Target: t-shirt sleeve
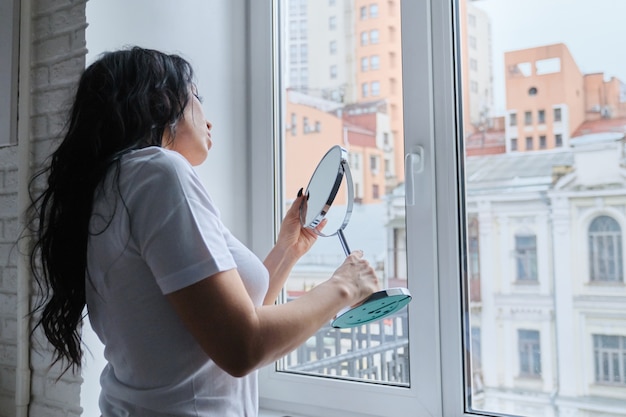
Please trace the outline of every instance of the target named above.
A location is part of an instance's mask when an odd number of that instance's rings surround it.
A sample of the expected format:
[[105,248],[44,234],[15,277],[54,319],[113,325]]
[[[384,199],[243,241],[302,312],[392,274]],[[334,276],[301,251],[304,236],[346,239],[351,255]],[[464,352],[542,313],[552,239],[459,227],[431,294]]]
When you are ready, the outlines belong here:
[[165,294],[179,290],[222,271],[236,268],[236,264],[229,250],[225,237],[227,232],[219,217],[219,213],[191,165],[179,155],[160,153],[146,163],[133,182],[136,186],[130,203],[131,233],[146,263],[151,270],[161,291]]

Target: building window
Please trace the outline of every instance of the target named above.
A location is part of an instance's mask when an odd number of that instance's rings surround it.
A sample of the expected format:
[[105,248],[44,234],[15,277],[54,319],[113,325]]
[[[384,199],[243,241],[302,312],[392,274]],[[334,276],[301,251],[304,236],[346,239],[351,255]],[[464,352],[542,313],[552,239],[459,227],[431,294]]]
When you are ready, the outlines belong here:
[[378,55],[374,55],[370,57],[370,69],[373,70],[378,70],[380,67],[380,59]]
[[517,114],[515,113],[511,113],[509,117],[509,125],[512,126],[517,126]]
[[329,0],[329,6],[335,6],[336,4],[336,0]]
[[331,55],[335,55],[337,52],[337,42],[335,41],[331,41],[329,44],[329,52]]
[[555,134],[555,147],[562,147],[563,143],[562,136],[562,134]]
[[291,113],[291,122],[289,127],[290,127],[291,134],[292,136],[296,136],[297,134],[297,129],[296,131],[297,125],[297,116],[295,113]]
[[297,45],[292,44],[289,48],[289,60],[291,64],[297,64],[297,59],[298,57],[297,50],[298,52]]
[[321,133],[321,122],[317,121],[315,123],[315,127],[314,131],[319,133],[320,131]]
[[302,44],[300,47],[300,61],[303,65],[304,64],[308,63],[308,45],[306,44]]
[[375,44],[379,43],[379,31],[375,29],[370,31],[370,42],[371,44]]
[[360,19],[363,20],[367,19],[367,8],[366,6],[362,6],[361,8],[360,6]]
[[297,39],[298,29],[298,24],[296,20],[292,20],[290,21],[289,30],[289,36],[291,40],[295,40]]
[[377,172],[378,168],[377,157],[375,156],[370,156],[370,171],[375,174]]
[[589,251],[590,273],[590,281],[599,282],[623,282],[622,249],[622,242],[621,227],[614,218],[605,215],[596,217],[591,223],[588,231]]
[[560,122],[562,119],[562,113],[561,108],[555,108],[554,111],[554,121],[556,122]]
[[379,96],[380,94],[380,82],[378,81],[373,81],[371,84],[371,95],[374,96]]
[[510,150],[513,151],[517,151],[518,149],[518,142],[517,138],[511,138],[510,143]]
[[525,330],[519,329],[518,334],[519,362],[520,364],[520,376],[529,377],[541,377],[541,362],[540,339],[539,331],[533,330]]
[[337,77],[337,66],[335,65],[331,65],[330,68],[330,78],[332,79],[336,79]]
[[379,7],[378,9],[378,4],[371,4],[369,8],[369,17],[372,18],[376,18],[378,17]]
[[306,134],[310,132],[311,130],[309,124],[309,122],[308,117],[303,117],[303,133]]
[[476,16],[472,14],[469,14],[468,17],[468,22],[470,27],[476,27]]
[[329,30],[335,30],[337,26],[337,23],[336,16],[330,16],[329,19]]
[[470,58],[470,69],[477,72],[478,68],[477,60],[473,58]]
[[529,88],[528,92],[529,96],[536,96],[538,91],[536,87],[532,87],[530,88]]
[[362,86],[362,96],[363,98],[368,97],[369,93],[369,84],[367,83],[363,83]]
[[470,89],[472,93],[477,93],[478,91],[478,83],[475,81],[470,81]]
[[595,383],[609,384],[626,385],[626,337],[622,336],[593,335],[594,353]]
[[372,187],[372,198],[374,199],[378,199],[380,198],[379,185],[377,184],[373,184]]
[[534,146],[533,145],[533,137],[526,137],[525,148],[525,150],[533,150]]
[[469,36],[469,45],[471,49],[477,49],[477,41],[475,36]]
[[365,32],[361,32],[360,39],[361,39],[360,44],[361,42],[361,46],[364,46],[368,44],[368,32],[364,31]]
[[546,149],[547,147],[547,140],[545,135],[541,135],[540,137],[539,135],[539,148],[542,149]]
[[526,111],[524,115],[525,117],[525,125],[532,125],[532,112],[530,111]]
[[537,263],[537,254],[536,235],[517,235],[515,238],[516,275],[517,281],[536,281],[538,278]]
[[370,60],[366,57],[362,58],[361,59],[361,71],[363,72],[368,71],[369,61]]
[[538,113],[538,123],[541,124],[545,124],[545,110],[539,110]]
[[308,35],[308,24],[307,20],[301,20],[300,23],[300,38],[302,39],[306,39]]

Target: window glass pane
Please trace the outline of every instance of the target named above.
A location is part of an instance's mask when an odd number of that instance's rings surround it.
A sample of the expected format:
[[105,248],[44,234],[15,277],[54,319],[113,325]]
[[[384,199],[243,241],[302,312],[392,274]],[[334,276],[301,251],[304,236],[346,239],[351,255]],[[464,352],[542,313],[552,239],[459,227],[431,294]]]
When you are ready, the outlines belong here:
[[[280,82],[283,86],[281,112],[303,122],[303,126],[292,125],[283,127],[280,145],[284,161],[281,171],[283,209],[289,207],[300,188],[306,186],[318,162],[331,146],[340,145],[346,149],[354,187],[355,206],[344,233],[351,249],[363,249],[365,256],[375,268],[383,288],[407,287],[404,197],[398,190],[403,187],[404,157],[400,48],[400,39],[383,46],[378,45],[378,34],[392,26],[400,34],[400,14],[386,9],[400,5],[386,1],[375,2],[359,0],[342,3],[342,13],[318,0],[306,0],[308,4],[306,16],[299,15],[309,29],[305,44],[309,56],[305,63],[297,60],[308,75],[307,82],[295,85],[284,76]],[[408,386],[409,382],[408,318],[406,308],[385,319],[349,329],[339,330],[326,326],[302,346],[279,362],[278,371]],[[294,268],[286,286],[286,299],[293,299],[329,277],[345,258],[338,237],[319,237],[309,253],[302,258]],[[329,216],[343,218],[346,208],[345,186],[331,207]],[[302,48],[291,48],[292,38],[281,36],[287,56],[282,57],[283,74],[288,74],[293,60],[287,55]],[[282,0],[280,4],[286,21],[291,21],[289,0]],[[383,62],[378,58],[383,52],[399,57],[391,62]],[[332,219],[324,231],[327,235],[334,232]],[[392,93],[385,80],[391,79],[396,86]],[[332,22],[331,29],[324,22]]]
[[[591,9],[588,1],[532,0],[518,2],[458,0],[458,18],[461,29],[458,33],[462,135],[465,157],[463,161],[465,280],[465,335],[466,385],[466,411],[486,415],[555,416],[618,416],[626,410],[626,287],[624,277],[624,228],[626,224],[626,178],[621,174],[626,130],[626,59],[616,60],[612,49],[619,50],[626,33],[620,17],[626,15],[626,3],[598,0]],[[585,31],[575,22],[586,22]]]

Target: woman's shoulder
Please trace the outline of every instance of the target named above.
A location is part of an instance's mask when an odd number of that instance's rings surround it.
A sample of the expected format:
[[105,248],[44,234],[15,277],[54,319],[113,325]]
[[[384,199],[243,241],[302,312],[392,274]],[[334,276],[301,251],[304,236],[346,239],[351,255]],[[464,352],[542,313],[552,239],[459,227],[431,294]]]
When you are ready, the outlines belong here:
[[122,170],[131,176],[138,175],[159,177],[175,175],[180,175],[187,176],[195,172],[189,162],[181,155],[177,152],[154,146],[144,148],[131,151],[122,157]]

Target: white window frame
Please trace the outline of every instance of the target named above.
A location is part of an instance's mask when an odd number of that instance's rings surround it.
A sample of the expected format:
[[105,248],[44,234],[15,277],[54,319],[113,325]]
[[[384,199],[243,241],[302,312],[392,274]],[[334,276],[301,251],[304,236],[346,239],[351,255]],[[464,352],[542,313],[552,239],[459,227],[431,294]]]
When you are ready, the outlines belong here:
[[[471,416],[464,413],[464,374],[461,319],[462,305],[460,241],[459,188],[456,173],[461,150],[457,142],[448,139],[457,135],[455,90],[453,22],[445,26],[441,22],[450,22],[456,1],[445,2],[434,0],[419,2],[410,0],[401,2],[403,39],[413,39],[403,44],[403,74],[414,74],[403,79],[405,123],[405,152],[414,154],[423,150],[423,170],[412,176],[414,189],[420,195],[407,210],[407,229],[419,228],[420,233],[408,234],[407,249],[412,253],[407,258],[409,271],[417,271],[408,284],[414,298],[409,306],[410,352],[410,388],[405,388],[275,372],[275,365],[262,369],[259,376],[261,409],[281,411],[280,415],[345,417],[368,416]],[[248,211],[251,227],[248,238],[251,248],[263,258],[273,245],[281,215],[277,210],[283,184],[275,170],[276,163],[284,158],[276,144],[279,137],[282,115],[275,111],[277,101],[276,92],[281,90],[278,75],[279,64],[276,58],[278,42],[272,35],[277,0],[257,0],[248,2],[249,64],[254,70],[249,71],[248,138],[249,194],[253,203]],[[261,218],[275,221],[252,221]]]

